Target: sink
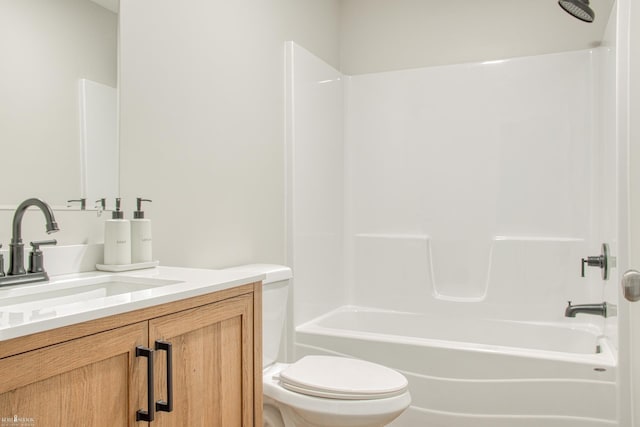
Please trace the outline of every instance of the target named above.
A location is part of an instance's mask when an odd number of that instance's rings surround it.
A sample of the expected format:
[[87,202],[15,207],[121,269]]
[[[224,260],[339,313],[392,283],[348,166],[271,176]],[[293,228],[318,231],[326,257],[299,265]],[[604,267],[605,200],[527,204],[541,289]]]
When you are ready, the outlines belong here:
[[15,286],[10,289],[0,291],[0,327],[54,317],[72,309],[77,310],[80,304],[92,307],[91,301],[103,300],[112,297],[113,303],[129,301],[145,296],[155,288],[181,283],[182,281],[151,278],[111,275],[40,284],[29,286]]

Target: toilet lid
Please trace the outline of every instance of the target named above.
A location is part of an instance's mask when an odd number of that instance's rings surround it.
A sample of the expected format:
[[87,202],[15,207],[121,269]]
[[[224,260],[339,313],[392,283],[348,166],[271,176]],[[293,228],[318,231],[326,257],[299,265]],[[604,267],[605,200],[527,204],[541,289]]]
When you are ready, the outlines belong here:
[[370,362],[342,357],[326,356],[306,356],[284,369],[280,374],[280,382],[283,387],[292,391],[308,395],[325,398],[362,400],[371,399],[378,399],[396,396],[406,391],[408,383],[405,377],[392,369]]

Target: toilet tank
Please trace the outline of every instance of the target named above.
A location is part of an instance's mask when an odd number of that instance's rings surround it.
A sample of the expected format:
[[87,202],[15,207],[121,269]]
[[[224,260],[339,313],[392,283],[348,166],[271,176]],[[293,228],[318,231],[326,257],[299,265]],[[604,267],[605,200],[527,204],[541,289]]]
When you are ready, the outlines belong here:
[[287,302],[289,290],[289,282],[292,276],[292,272],[290,268],[285,266],[269,264],[250,264],[231,268],[235,270],[245,270],[257,274],[266,274],[263,283],[262,308],[262,326],[263,330],[262,334],[263,346],[263,368],[269,366],[277,360],[284,332],[284,327],[287,314]]

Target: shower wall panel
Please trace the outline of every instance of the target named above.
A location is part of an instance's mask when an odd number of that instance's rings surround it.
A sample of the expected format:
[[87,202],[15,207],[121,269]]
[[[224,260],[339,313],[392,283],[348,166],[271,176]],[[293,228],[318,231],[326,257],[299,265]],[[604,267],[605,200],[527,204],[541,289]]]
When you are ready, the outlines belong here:
[[339,72],[303,48],[292,42],[287,42],[287,191],[287,230],[288,234],[287,262],[293,269],[293,308],[295,324],[299,324],[346,303],[347,292],[343,280],[344,249],[343,217],[344,207],[344,180],[343,176],[344,156],[343,132],[344,102],[343,78]]
[[[347,80],[346,111],[347,204],[346,211],[348,275],[352,282],[351,303],[403,310],[429,309],[433,301],[474,303],[485,302],[505,306],[547,301],[552,310],[539,314],[546,319],[562,317],[567,297],[578,303],[602,300],[602,282],[599,271],[588,269],[586,278],[580,278],[580,257],[600,254],[602,211],[598,176],[602,174],[599,158],[602,150],[597,123],[598,78],[601,66],[597,49],[567,53],[353,76]],[[403,281],[401,298],[390,297],[399,284],[381,283],[379,277],[395,277]]]

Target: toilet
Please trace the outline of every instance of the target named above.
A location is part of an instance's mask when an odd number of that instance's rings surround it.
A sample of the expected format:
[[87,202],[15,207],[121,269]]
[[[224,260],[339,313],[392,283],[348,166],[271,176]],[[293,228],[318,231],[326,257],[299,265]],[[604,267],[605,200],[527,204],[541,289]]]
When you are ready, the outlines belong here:
[[291,364],[276,363],[282,339],[287,308],[289,280],[293,275],[288,267],[273,265],[260,264],[243,266],[236,268],[265,274],[267,278],[263,282],[263,409],[264,427],[372,427],[385,426],[407,409],[411,401],[406,378],[400,373],[381,365],[362,360],[333,356],[306,356]]

